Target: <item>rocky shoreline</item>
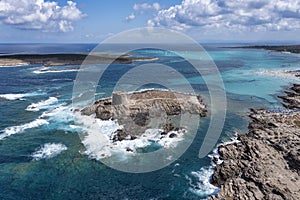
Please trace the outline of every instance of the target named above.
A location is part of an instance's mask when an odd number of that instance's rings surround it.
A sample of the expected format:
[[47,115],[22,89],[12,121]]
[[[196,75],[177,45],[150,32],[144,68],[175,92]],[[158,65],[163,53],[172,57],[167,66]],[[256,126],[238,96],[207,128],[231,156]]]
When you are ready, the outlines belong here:
[[210,200],[225,199],[300,199],[300,118],[300,84],[294,84],[290,91],[286,92],[287,96],[282,97],[286,109],[272,109],[266,110],[262,109],[258,110],[251,109],[250,117],[252,121],[249,125],[249,130],[247,134],[243,135],[238,135],[238,142],[226,145],[220,145],[218,148],[219,158],[214,156],[214,161],[216,165],[216,169],[212,177],[211,183],[221,188],[217,195],[209,197]]

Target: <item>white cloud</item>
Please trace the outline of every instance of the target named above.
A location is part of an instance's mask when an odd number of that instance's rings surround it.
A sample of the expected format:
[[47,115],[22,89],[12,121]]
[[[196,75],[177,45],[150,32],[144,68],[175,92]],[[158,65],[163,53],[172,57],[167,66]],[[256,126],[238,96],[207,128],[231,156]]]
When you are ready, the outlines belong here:
[[146,14],[144,13],[148,14],[150,13],[155,14],[161,9],[161,5],[159,3],[155,2],[152,4],[146,3],[138,4],[134,4],[133,8],[134,12],[135,13],[132,13],[128,16],[126,17],[126,21],[130,21],[134,20],[137,16],[137,15]]
[[136,16],[135,15],[133,12],[132,14],[131,14],[125,18],[127,19],[125,20],[129,21],[134,20]]
[[300,28],[300,0],[275,0],[271,1],[267,0],[183,0],[181,4],[169,7],[170,8],[159,10],[156,16],[152,19],[147,21],[149,26],[164,26],[180,30],[196,27],[208,28],[223,28],[241,30],[288,30]]
[[156,2],[152,4],[145,3],[139,4],[134,4],[133,9],[136,11],[151,10],[155,10],[157,11],[161,9],[161,7],[159,3]]
[[73,22],[82,19],[85,15],[77,7],[76,3],[71,1],[67,1],[67,5],[63,6],[64,7],[59,6],[57,2],[53,1],[35,0],[0,0],[0,22],[9,25],[13,26],[20,29],[34,29],[46,31],[60,31],[65,32],[74,30]]
[[152,4],[153,9],[158,10],[162,9],[161,8],[160,4],[156,2]]

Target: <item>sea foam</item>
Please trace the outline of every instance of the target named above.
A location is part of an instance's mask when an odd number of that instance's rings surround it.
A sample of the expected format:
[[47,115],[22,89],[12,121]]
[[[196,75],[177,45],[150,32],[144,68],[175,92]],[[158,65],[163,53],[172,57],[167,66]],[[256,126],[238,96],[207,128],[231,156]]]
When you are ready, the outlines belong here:
[[22,125],[9,127],[6,128],[2,131],[0,131],[4,133],[0,134],[0,139],[2,139],[9,136],[19,133],[21,133],[28,129],[35,128],[44,125],[49,124],[49,122],[47,120],[43,119],[37,119],[33,121]]
[[199,171],[195,171],[191,172],[191,175],[196,178],[197,178],[197,182],[193,184],[192,179],[191,179],[187,176],[185,177],[189,180],[190,186],[189,191],[201,197],[210,196],[208,195],[216,194],[219,190],[219,188],[215,186],[210,183],[210,180],[215,170],[216,164],[220,164],[219,165],[223,163],[223,160],[220,159],[220,155],[218,153],[218,147],[220,146],[224,146],[232,144],[239,143],[237,132],[234,132],[234,137],[232,137],[229,141],[218,144],[216,148],[214,149],[212,154],[208,155],[212,160],[211,164],[210,166],[202,167]]
[[44,95],[44,93],[41,93],[33,92],[31,93],[11,94],[0,94],[0,98],[2,98],[8,100],[24,100],[25,97],[29,97],[36,96]]
[[189,191],[201,197],[206,197],[210,195],[215,194],[217,193],[219,188],[215,186],[210,183],[210,179],[214,172],[214,167],[212,166],[208,166],[210,167],[202,167],[199,171],[195,171],[191,172],[191,175],[198,180],[197,181],[196,183],[193,183],[192,179],[190,179],[187,175],[186,177],[189,181],[190,186]]
[[[133,154],[137,153],[137,149],[144,148],[153,144],[154,143],[160,145],[161,148],[167,149],[176,147],[177,143],[182,140],[185,130],[176,131],[172,131],[163,136],[161,135],[162,129],[147,129],[142,135],[137,138],[133,140],[129,137],[121,141],[112,141],[115,135],[117,130],[123,129],[123,126],[118,124],[118,120],[102,120],[98,119],[93,116],[83,116],[78,113],[74,115],[76,115],[76,121],[81,128],[84,133],[82,137],[81,136],[82,144],[87,148],[83,153],[89,156],[90,158],[100,160],[100,159],[109,157],[113,155],[124,155],[123,157],[129,156]],[[174,132],[177,136],[172,138],[168,137]]]
[[293,71],[293,69],[291,70],[272,70],[261,69],[253,71],[249,72],[252,73],[263,76],[268,76],[282,79],[295,80],[295,81],[299,80],[294,74],[290,73],[289,72],[289,71]]
[[34,70],[33,73],[37,74],[52,73],[56,73],[71,72],[75,72],[80,70],[76,68],[70,69],[63,69],[59,70],[53,69],[52,70],[48,68],[40,68],[42,69]]
[[27,111],[39,111],[39,110],[48,108],[49,106],[57,102],[59,100],[55,97],[50,97],[49,99],[41,101],[37,103],[33,103],[26,108]]
[[62,152],[68,149],[67,148],[64,144],[57,143],[59,144],[53,143],[47,143],[38,149],[32,154],[33,160],[38,160],[52,158],[56,156]]

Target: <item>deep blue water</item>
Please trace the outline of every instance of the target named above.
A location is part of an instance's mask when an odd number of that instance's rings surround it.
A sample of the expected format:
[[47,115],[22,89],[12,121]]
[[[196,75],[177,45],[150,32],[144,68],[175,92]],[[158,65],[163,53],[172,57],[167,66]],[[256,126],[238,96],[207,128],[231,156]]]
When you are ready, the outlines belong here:
[[[0,67],[0,139],[0,199],[134,199],[199,199],[206,198],[214,189],[206,183],[210,174],[211,161],[208,156],[202,159],[198,158],[199,149],[203,141],[209,122],[209,118],[202,119],[195,139],[187,151],[176,161],[167,167],[157,171],[143,174],[133,174],[117,171],[106,166],[99,161],[90,158],[83,152],[85,148],[78,134],[79,130],[75,128],[71,110],[73,83],[76,77],[77,71],[64,71],[78,66],[55,67],[50,69],[63,71],[39,73],[46,68],[37,64],[17,67]],[[247,129],[247,112],[250,107],[280,107],[280,100],[275,96],[282,92],[284,88],[297,80],[280,72],[284,70],[299,69],[300,55],[278,53],[261,50],[233,49],[227,48],[207,47],[209,55],[213,58],[221,73],[227,94],[227,102],[228,106],[225,124],[219,142],[225,141],[232,137],[234,129],[244,133]],[[132,52],[134,56],[144,56],[161,58],[154,63],[168,64],[186,77],[197,92],[207,97],[207,89],[201,77],[190,68],[184,60],[161,51],[145,49]],[[0,48],[0,53],[10,54],[19,53],[68,53],[89,52],[96,46],[92,44],[55,45],[35,44],[18,45],[14,44],[7,45],[2,44]],[[110,96],[115,82],[127,71],[137,66],[140,62],[130,64],[115,64],[110,66],[103,76],[100,84],[97,88],[97,98]],[[34,159],[39,150],[50,151],[57,148],[62,150],[62,146],[68,148],[56,154],[46,155],[39,155]],[[32,103],[39,103],[40,110],[34,112],[27,109]],[[169,79],[172,84],[181,84],[180,81]],[[193,57],[193,52],[187,52],[188,56]],[[59,146],[45,146],[45,144],[55,144]],[[156,87],[154,84],[148,87]]]

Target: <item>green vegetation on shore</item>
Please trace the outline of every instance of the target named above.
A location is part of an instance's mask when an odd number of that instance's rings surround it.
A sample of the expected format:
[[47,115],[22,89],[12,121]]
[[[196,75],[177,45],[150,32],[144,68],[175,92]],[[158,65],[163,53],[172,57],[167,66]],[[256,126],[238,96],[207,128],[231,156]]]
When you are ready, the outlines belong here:
[[127,55],[121,55],[99,54],[93,54],[89,55],[85,54],[19,54],[15,55],[0,55],[0,65],[5,66],[25,65],[32,64],[41,64],[45,66],[53,66],[76,65],[81,65],[82,63],[87,64],[95,64],[116,63],[129,64],[135,61],[149,61],[156,60],[156,58],[147,58],[131,57]]
[[240,48],[257,49],[262,49],[274,51],[281,52],[299,53],[300,53],[300,45],[276,45],[272,46],[266,45],[255,45],[253,46],[247,46],[233,47],[230,48]]

